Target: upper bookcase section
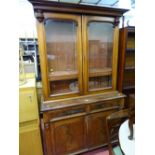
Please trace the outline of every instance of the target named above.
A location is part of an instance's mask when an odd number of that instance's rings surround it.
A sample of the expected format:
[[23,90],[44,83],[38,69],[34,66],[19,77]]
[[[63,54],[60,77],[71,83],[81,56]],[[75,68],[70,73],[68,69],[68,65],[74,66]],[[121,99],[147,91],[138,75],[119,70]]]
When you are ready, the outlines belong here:
[[[41,12],[41,15],[44,12],[55,12],[68,13],[90,15],[111,16],[109,17],[121,17],[124,13],[128,11],[128,9],[124,9],[111,7],[99,6],[88,5],[80,4],[66,3],[60,2],[56,2],[48,0],[27,0],[31,2],[34,8],[35,14],[37,18]],[[36,14],[37,13],[39,14]]]

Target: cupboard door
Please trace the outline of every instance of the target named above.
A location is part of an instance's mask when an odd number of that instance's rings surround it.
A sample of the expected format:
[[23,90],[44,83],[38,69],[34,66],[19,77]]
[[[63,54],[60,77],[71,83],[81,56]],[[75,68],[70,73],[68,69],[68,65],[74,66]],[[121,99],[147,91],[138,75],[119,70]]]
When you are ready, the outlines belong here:
[[46,97],[60,98],[61,97],[63,98],[69,95],[71,96],[78,95],[82,92],[82,86],[81,82],[82,78],[81,53],[81,20],[80,16],[73,15],[57,14],[51,13],[53,14],[47,13],[45,13],[44,27],[45,45],[45,51],[46,55],[45,60],[47,65],[47,69],[44,63],[43,65],[44,69],[43,67],[43,71],[46,68],[46,78],[42,73],[44,79],[45,77],[47,86],[48,89],[46,93]]
[[[53,144],[54,148],[52,148],[54,153],[54,155],[62,155],[67,154],[81,150],[85,148],[85,130],[84,117],[76,117],[78,118],[74,118],[58,121],[51,123],[51,132],[52,130],[54,131],[50,133],[52,134],[53,133],[54,138],[53,136],[54,141]],[[49,147],[51,147],[50,145]]]
[[88,138],[89,136],[88,145],[90,147],[95,147],[105,144],[107,144],[106,129],[106,116],[107,116],[113,112],[117,111],[115,110],[108,110],[110,111],[96,113],[92,114],[88,117],[89,123],[89,128],[88,135],[89,133]]
[[84,75],[85,83],[85,93],[89,92],[98,91],[102,91],[108,89],[115,89],[116,82],[117,62],[117,50],[118,52],[117,45],[118,45],[117,40],[118,34],[117,36],[118,30],[114,26],[114,18],[98,17],[88,17],[84,16],[83,19],[83,32],[85,41],[84,48],[83,47],[84,51],[85,58],[84,62],[85,68],[85,77]]

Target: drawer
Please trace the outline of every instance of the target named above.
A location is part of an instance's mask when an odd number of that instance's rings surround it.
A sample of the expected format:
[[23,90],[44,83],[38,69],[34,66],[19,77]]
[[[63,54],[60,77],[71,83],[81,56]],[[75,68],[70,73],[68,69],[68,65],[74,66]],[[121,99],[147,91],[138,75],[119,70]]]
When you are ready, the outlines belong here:
[[34,124],[30,125],[25,125],[19,128],[19,154],[22,155],[43,155],[42,146],[41,140],[40,129],[38,124]]
[[19,122],[29,121],[30,120],[37,119],[38,117],[38,108],[36,99],[36,95],[34,89],[28,89],[30,90],[26,90],[20,91],[19,98]]
[[57,119],[61,119],[69,117],[74,117],[74,116],[86,113],[86,107],[84,106],[75,106],[77,107],[72,107],[61,109],[50,111],[44,113],[44,121],[47,122]]
[[119,109],[121,104],[121,100],[117,99],[118,100],[113,100],[100,102],[96,103],[90,105],[90,109],[92,112],[97,111],[108,110],[112,109],[110,110],[115,109]]

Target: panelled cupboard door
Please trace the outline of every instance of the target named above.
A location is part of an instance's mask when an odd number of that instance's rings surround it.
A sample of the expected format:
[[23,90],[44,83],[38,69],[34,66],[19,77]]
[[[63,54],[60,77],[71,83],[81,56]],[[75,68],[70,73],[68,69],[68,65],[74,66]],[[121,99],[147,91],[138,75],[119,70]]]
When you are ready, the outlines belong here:
[[[50,155],[63,155],[75,152],[81,150],[85,148],[85,139],[86,131],[85,126],[84,119],[83,115],[82,117],[80,116],[81,117],[72,118],[59,121],[51,122],[49,128],[50,126],[50,130],[45,127],[46,136],[48,137],[48,140],[46,140],[47,154]],[[51,147],[51,143],[52,145],[54,147]],[[51,138],[51,139],[49,138],[50,136]]]
[[116,86],[117,61],[118,45],[118,28],[114,23],[114,18],[110,17],[85,16],[83,16],[82,19],[83,28],[82,29],[83,37],[84,41],[83,41],[84,63],[84,90],[85,94],[89,93],[93,93],[97,91],[114,90],[115,90]]
[[106,116],[107,116],[112,113],[118,110],[116,109],[117,110],[113,109],[115,110],[108,110],[104,112],[100,112],[89,115],[88,120],[89,124],[88,141],[88,145],[91,149],[91,147],[95,147],[105,144],[107,144],[106,123]]
[[44,21],[41,23],[38,22],[39,42],[40,47],[39,47],[41,59],[41,66],[44,91],[45,100],[51,97],[54,99],[69,97],[76,96],[82,94],[82,68],[81,33],[81,16],[75,15],[62,14],[52,13],[44,13]]

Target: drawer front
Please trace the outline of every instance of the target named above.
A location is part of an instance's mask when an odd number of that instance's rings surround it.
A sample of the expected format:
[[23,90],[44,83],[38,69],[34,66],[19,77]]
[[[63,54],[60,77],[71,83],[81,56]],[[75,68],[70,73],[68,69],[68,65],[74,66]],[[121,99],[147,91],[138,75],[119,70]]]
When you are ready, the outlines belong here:
[[51,111],[44,113],[44,121],[47,122],[58,120],[64,119],[68,117],[72,117],[80,115],[83,115],[86,111],[86,107],[84,106],[75,106],[77,107],[73,107],[62,109]]
[[104,110],[110,109],[108,110],[113,109],[119,109],[121,104],[121,100],[119,99],[115,100],[105,101],[102,102],[91,104],[90,108],[92,112]]
[[32,90],[28,90],[20,91],[19,100],[19,121],[22,122],[31,120],[39,118],[38,117],[38,110],[36,98],[35,92],[32,88]]

